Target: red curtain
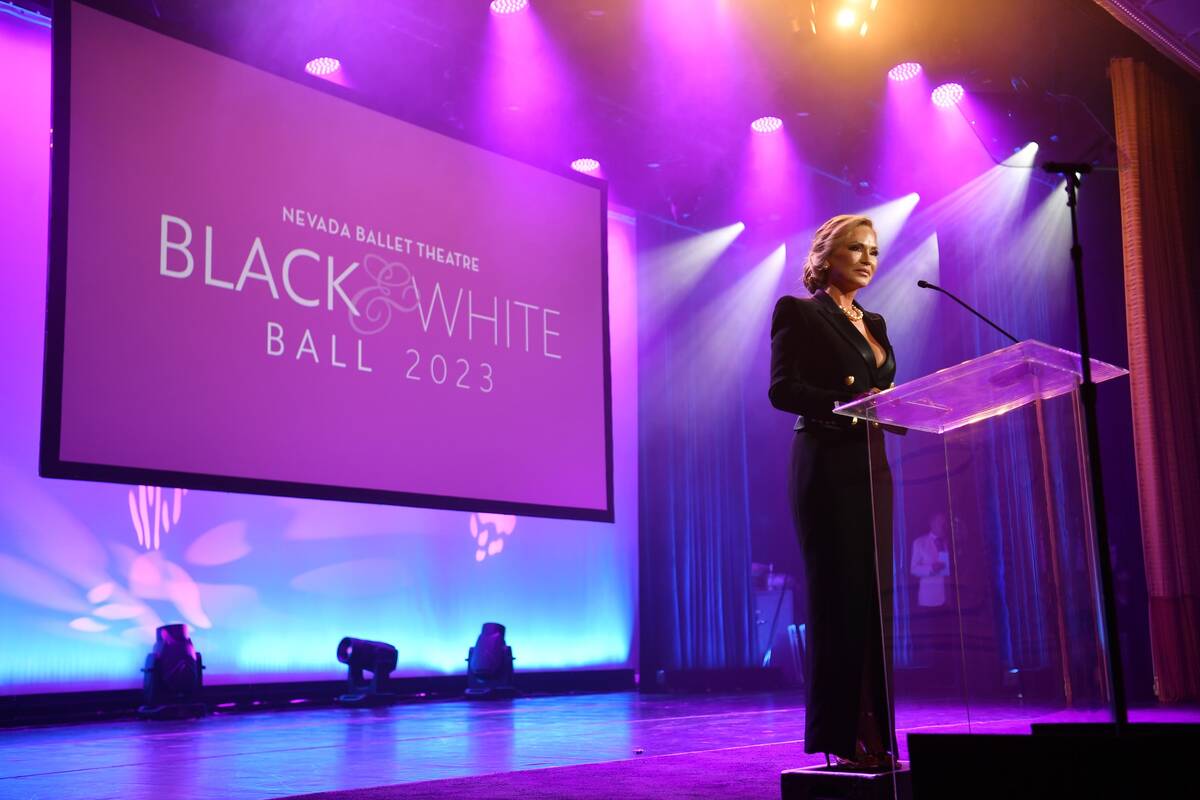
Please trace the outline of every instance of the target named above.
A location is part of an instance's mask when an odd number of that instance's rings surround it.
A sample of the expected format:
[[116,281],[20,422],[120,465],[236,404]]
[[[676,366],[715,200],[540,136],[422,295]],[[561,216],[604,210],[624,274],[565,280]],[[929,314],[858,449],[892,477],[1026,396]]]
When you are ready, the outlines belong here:
[[1124,58],[1111,61],[1110,72],[1114,99],[1124,253],[1128,341],[1136,465],[1149,604],[1151,644],[1157,697],[1164,703],[1200,699],[1200,320],[1196,309],[1200,293],[1200,223],[1195,155],[1196,131],[1187,110],[1190,104],[1182,92],[1143,64]]

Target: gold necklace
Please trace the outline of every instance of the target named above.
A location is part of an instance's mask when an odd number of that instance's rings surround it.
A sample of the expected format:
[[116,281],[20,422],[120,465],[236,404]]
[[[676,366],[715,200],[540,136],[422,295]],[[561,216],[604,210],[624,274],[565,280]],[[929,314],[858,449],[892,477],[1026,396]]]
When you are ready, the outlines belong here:
[[863,311],[852,304],[849,306],[844,307],[839,304],[838,307],[849,320],[853,322],[858,322],[862,320],[864,315]]

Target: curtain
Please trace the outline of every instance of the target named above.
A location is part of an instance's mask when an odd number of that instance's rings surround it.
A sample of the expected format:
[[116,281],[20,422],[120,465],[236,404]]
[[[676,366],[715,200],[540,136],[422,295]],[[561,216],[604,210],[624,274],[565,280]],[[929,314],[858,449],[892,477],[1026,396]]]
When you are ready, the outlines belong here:
[[[960,600],[968,635],[968,669],[972,671],[973,691],[1000,691],[1003,678],[1014,669],[1025,675],[1059,670],[1058,630],[1053,599],[1042,592],[1049,569],[1045,545],[1047,509],[1037,499],[1042,480],[1039,462],[1030,458],[1029,443],[1033,437],[1031,410],[994,419],[946,439],[954,458],[966,466],[963,473],[952,477],[955,505],[982,527],[965,531]],[[920,237],[925,227],[937,226],[941,281],[1019,336],[1067,347],[1076,346],[1069,253],[1070,233],[1064,194],[1056,184],[1033,179],[1030,173],[998,166],[913,221]],[[940,314],[921,342],[910,344],[916,374],[924,374],[1011,344],[1001,334],[946,302],[929,306]],[[1050,442],[1075,441],[1066,400],[1047,409],[1047,434]],[[1055,452],[1050,460],[1049,478],[1056,496],[1070,496],[1063,486],[1074,454]],[[1061,552],[1079,532],[1065,508],[1053,508]],[[1065,637],[1079,639],[1088,633],[1087,620],[1068,617]],[[1005,198],[986,205],[988,194]],[[1074,588],[1074,581],[1058,588],[1065,593]],[[1081,607],[1091,606],[1090,598],[1081,598]]]
[[1200,699],[1200,490],[1200,420],[1197,415],[1200,392],[1200,297],[1197,177],[1195,156],[1196,128],[1187,114],[1189,98],[1145,65],[1124,57],[1110,62],[1117,138],[1134,440],[1150,618],[1150,633],[1156,692],[1162,702]]
[[[661,282],[650,271],[666,266],[644,256],[692,235],[645,216],[639,219],[639,391],[640,649],[643,687],[658,670],[739,668],[753,666],[753,598],[750,571],[751,559],[749,469],[745,409],[740,371],[727,372],[717,367],[722,331],[696,315],[696,310],[728,288],[727,276],[738,275],[738,269],[712,269],[686,297],[670,304],[661,301]],[[765,375],[761,394],[765,405]]]

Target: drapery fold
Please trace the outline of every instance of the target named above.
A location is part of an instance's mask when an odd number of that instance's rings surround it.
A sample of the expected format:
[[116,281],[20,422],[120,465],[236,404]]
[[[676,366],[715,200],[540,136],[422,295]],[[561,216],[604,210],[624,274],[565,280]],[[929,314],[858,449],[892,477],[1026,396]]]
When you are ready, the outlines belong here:
[[1146,66],[1126,57],[1110,62],[1117,139],[1125,273],[1127,324],[1136,467],[1150,616],[1150,630],[1156,694],[1163,703],[1200,699],[1200,407],[1200,280],[1197,276],[1200,247],[1200,192],[1197,188],[1194,121],[1187,115],[1188,97]]
[[[662,278],[653,272],[665,266],[652,258],[639,271],[639,470],[641,671],[644,687],[658,670],[733,669],[755,666],[749,504],[749,456],[741,371],[728,372],[717,365],[729,334],[696,309],[719,298],[738,271],[713,270],[678,307],[662,302]],[[639,253],[657,252],[686,236],[652,219],[638,222]]]

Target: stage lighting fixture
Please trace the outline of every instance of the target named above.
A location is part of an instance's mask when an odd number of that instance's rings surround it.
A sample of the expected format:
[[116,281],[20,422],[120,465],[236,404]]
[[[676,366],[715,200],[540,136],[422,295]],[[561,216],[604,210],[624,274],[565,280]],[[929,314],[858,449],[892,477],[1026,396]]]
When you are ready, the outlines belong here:
[[944,83],[936,87],[931,94],[931,98],[934,104],[940,107],[947,108],[957,105],[964,98],[964,89],[960,84],[951,82],[952,83]]
[[153,651],[146,657],[144,669],[144,704],[137,709],[141,716],[159,719],[174,719],[202,716],[208,711],[200,700],[203,666],[201,654],[196,651],[189,637],[186,624],[177,623],[157,627]]
[[596,171],[600,168],[600,164],[596,159],[588,158],[578,158],[573,161],[570,166],[575,171],[583,173],[591,173]]
[[[815,35],[821,30],[831,27],[838,29],[844,34],[856,29],[860,37],[865,37],[878,6],[878,0],[839,0],[835,3],[828,0],[811,0],[808,4],[810,10],[809,27]],[[800,30],[800,20],[795,17],[792,21],[793,32]]]
[[518,692],[513,685],[514,661],[511,648],[505,642],[505,627],[499,623],[489,622],[484,624],[474,647],[470,648],[467,659],[468,668],[466,696],[476,698],[513,697]]
[[329,57],[317,57],[307,62],[305,66],[305,71],[315,76],[322,77],[332,74],[340,69],[340,62],[337,58]]
[[492,0],[490,4],[490,8],[493,13],[503,15],[516,13],[525,9],[528,5],[528,0]]
[[888,72],[888,79],[898,82],[908,81],[916,77],[921,73],[922,69],[921,64],[914,62],[903,62],[891,68]]
[[783,123],[780,118],[772,116],[766,116],[756,119],[751,123],[751,127],[754,132],[761,133],[772,133],[781,130]]
[[[398,661],[398,651],[393,645],[382,642],[345,637],[338,643],[336,660],[348,666],[348,677],[349,691],[337,698],[338,702],[349,705],[368,705],[391,701],[394,696],[387,691],[390,673],[396,668]],[[372,673],[370,680],[365,679],[364,672]]]

